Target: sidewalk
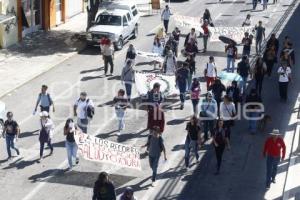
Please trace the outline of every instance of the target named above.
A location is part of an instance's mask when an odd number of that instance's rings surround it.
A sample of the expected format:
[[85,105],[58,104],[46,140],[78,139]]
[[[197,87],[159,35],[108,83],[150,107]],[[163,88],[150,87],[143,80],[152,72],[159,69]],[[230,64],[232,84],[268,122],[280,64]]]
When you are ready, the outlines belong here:
[[71,57],[84,47],[85,43],[81,40],[80,33],[85,32],[86,24],[86,13],[82,13],[68,20],[66,23],[54,28],[48,32],[40,31],[27,35],[22,42],[6,49],[0,50],[0,77],[1,81],[0,92],[0,98],[8,94],[30,80],[33,79],[41,74],[46,72],[55,66]]

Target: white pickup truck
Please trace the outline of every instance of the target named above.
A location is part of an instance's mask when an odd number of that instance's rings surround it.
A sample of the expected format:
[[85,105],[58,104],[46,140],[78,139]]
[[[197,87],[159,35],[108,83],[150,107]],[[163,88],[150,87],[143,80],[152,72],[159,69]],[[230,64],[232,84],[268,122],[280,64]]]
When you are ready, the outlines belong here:
[[124,42],[131,38],[137,37],[138,31],[139,15],[136,9],[130,9],[133,7],[128,7],[129,9],[123,8],[125,9],[119,9],[119,7],[110,7],[109,9],[102,12],[97,16],[95,21],[92,27],[88,30],[87,35],[87,39],[88,45],[99,45],[100,39],[106,36],[112,41],[116,50],[119,50],[123,48]]

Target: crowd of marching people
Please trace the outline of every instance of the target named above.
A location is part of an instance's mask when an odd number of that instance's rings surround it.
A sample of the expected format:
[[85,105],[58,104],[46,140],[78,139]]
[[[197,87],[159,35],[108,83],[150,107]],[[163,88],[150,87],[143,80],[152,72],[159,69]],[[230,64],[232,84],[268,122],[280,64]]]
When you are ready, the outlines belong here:
[[[185,166],[189,169],[191,150],[195,155],[195,159],[199,159],[198,149],[204,144],[209,142],[213,145],[216,157],[216,176],[221,172],[222,157],[226,148],[230,150],[230,140],[234,133],[233,128],[237,122],[237,118],[243,104],[247,104],[246,108],[249,126],[249,131],[252,135],[257,133],[257,124],[264,114],[260,113],[263,100],[263,83],[267,76],[278,76],[279,98],[285,103],[288,99],[288,87],[291,82],[292,69],[295,64],[295,55],[291,39],[287,36],[281,44],[273,33],[263,49],[265,36],[265,29],[260,21],[256,27],[254,38],[250,33],[246,33],[241,43],[243,49],[241,54],[238,54],[237,42],[229,41],[225,48],[227,63],[225,71],[239,74],[242,79],[232,81],[231,85],[226,86],[219,77],[218,65],[213,56],[209,56],[206,65],[197,67],[203,69],[207,93],[202,92],[200,80],[196,75],[197,70],[196,57],[199,52],[206,53],[208,48],[209,26],[214,26],[209,10],[205,10],[202,27],[203,51],[199,50],[198,36],[194,27],[186,36],[182,52],[179,45],[182,34],[178,27],[169,33],[168,28],[171,11],[167,5],[162,15],[164,27],[157,32],[153,40],[152,52],[160,55],[164,58],[162,63],[157,61],[153,62],[154,70],[158,64],[159,73],[176,76],[176,85],[179,91],[180,111],[185,108],[187,97],[189,97],[192,108],[191,118],[186,125],[186,138],[184,146],[185,152]],[[160,106],[166,99],[161,90],[159,83],[155,83],[147,95],[147,106],[148,119],[147,128],[150,132],[145,145],[149,160],[149,164],[152,170],[152,185],[157,179],[157,170],[161,153],[167,161],[167,152],[162,134],[165,128],[164,107]],[[87,92],[81,92],[80,97],[73,103],[73,113],[77,120],[67,119],[63,130],[68,162],[68,170],[72,170],[73,166],[79,163],[75,138],[76,132],[88,133],[88,125],[95,112],[94,102],[88,98]],[[129,45],[125,58],[125,64],[121,74],[121,81],[124,88],[119,90],[113,100],[115,112],[118,120],[118,136],[125,128],[125,115],[132,97],[132,86],[134,82],[134,68],[136,56],[136,51],[133,45]],[[55,112],[54,102],[51,96],[47,91],[48,87],[43,85],[35,106],[34,113],[40,108],[40,131],[39,135],[40,149],[40,156],[39,163],[43,161],[45,144],[50,148],[49,156],[53,154],[54,148],[51,141],[53,136],[54,124],[50,117],[51,109]],[[19,155],[20,153],[14,142],[20,134],[19,124],[13,119],[13,113],[8,111],[3,133],[6,139],[8,158],[11,159],[11,148]],[[102,172],[95,183],[93,199],[116,199],[115,188],[107,173]],[[284,149],[281,139],[277,138],[278,132],[274,131],[275,139],[267,141],[263,154],[268,157],[267,163],[267,178],[266,187],[270,188],[270,183],[275,181],[278,159],[271,159],[279,155],[271,154],[269,148],[274,148],[273,142],[279,142]],[[104,74],[108,74],[108,65],[110,65],[110,74],[113,74],[114,66],[113,59],[114,51],[109,38],[103,38],[100,43],[104,64]],[[133,188],[126,188],[121,198],[123,200],[135,200]],[[254,86],[247,92],[246,86],[251,77],[254,81]],[[251,54],[251,47],[255,37],[256,57]],[[249,14],[242,26],[247,26],[251,23]],[[184,60],[180,62],[179,53],[183,54]],[[251,56],[254,61],[252,66],[250,62]],[[236,64],[238,57],[242,60]],[[199,97],[204,94],[204,98]]]

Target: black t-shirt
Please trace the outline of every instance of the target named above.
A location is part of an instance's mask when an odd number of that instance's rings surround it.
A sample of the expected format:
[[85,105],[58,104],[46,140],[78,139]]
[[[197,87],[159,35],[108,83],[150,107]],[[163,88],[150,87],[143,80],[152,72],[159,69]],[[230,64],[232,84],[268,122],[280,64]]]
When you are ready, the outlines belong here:
[[252,41],[250,38],[243,38],[244,45],[243,49],[246,50],[250,50],[251,49]]
[[6,134],[13,135],[17,135],[17,130],[18,126],[17,122],[13,120],[11,121],[6,120],[4,124],[4,128],[6,129]]
[[188,132],[187,138],[188,136],[190,139],[196,141],[194,140],[198,140],[198,133],[200,130],[200,126],[197,124],[192,125],[190,122],[188,123],[187,124],[186,129]]
[[249,73],[250,67],[249,63],[242,61],[238,63],[238,69],[237,69],[239,74],[243,77],[248,77]]
[[219,129],[215,129],[213,135],[214,138],[216,142],[220,145],[225,145],[226,142],[226,138],[228,138],[229,132],[230,131],[226,128],[222,128],[221,130]]
[[74,133],[75,132],[68,132],[66,138],[66,140],[69,142],[73,142],[71,143],[75,142]]

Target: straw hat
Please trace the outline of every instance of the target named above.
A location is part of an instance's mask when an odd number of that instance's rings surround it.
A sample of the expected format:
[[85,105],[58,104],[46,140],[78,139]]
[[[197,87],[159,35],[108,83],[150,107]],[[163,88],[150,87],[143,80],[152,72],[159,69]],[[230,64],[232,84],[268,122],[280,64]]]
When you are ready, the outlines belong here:
[[277,136],[281,135],[278,129],[273,129],[273,131],[269,134],[273,135],[276,135]]

